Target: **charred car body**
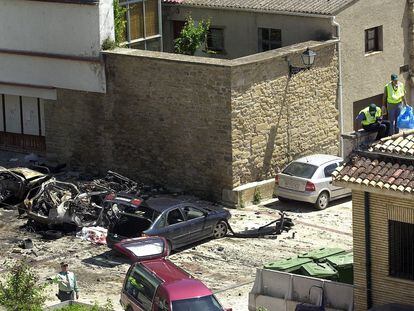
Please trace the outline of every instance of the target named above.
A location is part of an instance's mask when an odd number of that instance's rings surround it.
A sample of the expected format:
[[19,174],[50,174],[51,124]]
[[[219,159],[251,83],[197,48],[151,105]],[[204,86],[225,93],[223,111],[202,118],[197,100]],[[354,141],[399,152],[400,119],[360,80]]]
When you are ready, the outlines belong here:
[[43,183],[51,178],[51,176],[42,173],[28,168],[19,167],[15,168],[7,169],[3,167],[0,167],[0,205],[4,207],[20,205],[27,197],[30,191],[33,194],[32,190],[38,189]]
[[137,199],[132,196],[118,195],[105,202],[105,210],[111,210],[112,218],[108,230],[107,243],[110,248],[116,243],[124,239],[145,236],[160,236],[165,237],[172,250],[211,237],[218,238],[224,237],[227,233],[228,229],[227,221],[231,216],[229,212],[221,208],[214,209],[198,206],[172,198],[162,197],[154,197],[144,201]]
[[105,178],[95,180],[76,184],[67,182],[59,181],[52,177],[40,184],[40,185],[29,190],[20,209],[28,215],[28,218],[42,224],[52,227],[59,225],[69,225],[74,229],[85,226],[102,225],[107,225],[108,219],[102,206],[106,196],[117,191],[124,191],[135,194],[139,192],[138,184],[135,182],[119,174],[109,171]]

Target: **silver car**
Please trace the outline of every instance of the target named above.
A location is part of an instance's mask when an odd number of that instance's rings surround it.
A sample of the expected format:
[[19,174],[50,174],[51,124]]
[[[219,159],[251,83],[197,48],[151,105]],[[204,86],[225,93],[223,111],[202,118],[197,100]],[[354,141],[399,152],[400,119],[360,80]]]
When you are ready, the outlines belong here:
[[324,209],[328,206],[330,201],[348,196],[351,194],[350,190],[345,188],[334,186],[332,183],[332,173],[342,164],[343,159],[339,157],[330,155],[318,154],[304,157],[291,162],[284,170],[275,177],[276,187],[276,194],[280,201],[294,200],[308,202],[314,204],[315,208],[320,210]]

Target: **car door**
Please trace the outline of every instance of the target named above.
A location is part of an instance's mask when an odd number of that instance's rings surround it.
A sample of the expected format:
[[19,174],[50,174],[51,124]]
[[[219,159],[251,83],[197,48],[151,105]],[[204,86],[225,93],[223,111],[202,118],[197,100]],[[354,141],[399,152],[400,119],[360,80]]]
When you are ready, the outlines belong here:
[[324,167],[323,173],[324,175],[324,180],[326,180],[329,190],[330,188],[331,195],[330,199],[335,199],[339,197],[343,194],[343,189],[344,188],[333,185],[332,173],[337,169],[340,162],[333,162],[335,163],[331,163]]
[[155,294],[157,289],[161,283],[161,281],[155,277],[144,267],[139,263],[133,266],[128,272],[125,279],[123,289],[122,288],[121,300],[123,304],[129,306],[132,310],[137,311],[149,311],[153,310],[153,302]]
[[164,227],[162,227],[157,230],[159,235],[164,237],[170,241],[173,245],[173,248],[175,248],[188,244],[189,237],[190,233],[190,229],[186,220],[182,212],[180,207],[176,207],[166,212]]
[[209,228],[207,221],[207,211],[197,207],[190,205],[185,205],[181,208],[186,219],[190,232],[188,241],[192,243],[202,240],[210,235],[211,228]]

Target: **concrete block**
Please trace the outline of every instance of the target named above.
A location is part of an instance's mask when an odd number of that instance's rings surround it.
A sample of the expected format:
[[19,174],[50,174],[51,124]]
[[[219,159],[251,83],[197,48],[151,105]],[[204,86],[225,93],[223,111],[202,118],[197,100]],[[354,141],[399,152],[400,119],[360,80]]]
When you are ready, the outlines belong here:
[[244,184],[233,189],[223,189],[222,194],[222,203],[227,206],[232,207],[244,207],[254,205],[255,194],[258,193],[260,194],[260,202],[265,201],[271,199],[273,195],[275,184],[273,177],[272,179]]

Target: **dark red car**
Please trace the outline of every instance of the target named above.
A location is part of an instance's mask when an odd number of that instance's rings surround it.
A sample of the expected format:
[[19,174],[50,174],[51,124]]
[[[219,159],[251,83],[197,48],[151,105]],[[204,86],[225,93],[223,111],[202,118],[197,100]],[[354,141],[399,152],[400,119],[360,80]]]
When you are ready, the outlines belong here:
[[115,248],[120,252],[126,255],[134,262],[128,270],[123,286],[121,294],[121,304],[125,310],[130,311],[229,311],[233,309],[224,309],[211,291],[200,281],[194,278],[189,274],[165,258],[170,252],[167,241],[161,237],[146,237],[126,240],[115,244]]

